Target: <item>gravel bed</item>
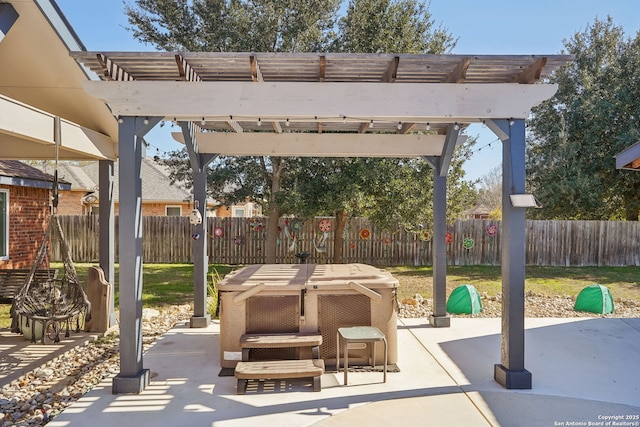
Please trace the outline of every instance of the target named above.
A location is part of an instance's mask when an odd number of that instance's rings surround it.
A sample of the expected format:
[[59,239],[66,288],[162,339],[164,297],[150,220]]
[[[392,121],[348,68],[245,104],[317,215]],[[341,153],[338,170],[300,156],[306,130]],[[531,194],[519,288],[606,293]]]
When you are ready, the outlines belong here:
[[[119,372],[118,339],[117,335],[113,334],[100,339],[72,349],[57,358],[26,374],[0,389],[0,427],[32,427],[45,425],[66,408],[106,378]],[[603,317],[597,314],[573,311],[574,298],[567,296],[549,297],[528,292],[525,301],[525,317]],[[177,323],[188,320],[193,313],[189,305],[169,307],[161,312],[148,309],[143,310],[143,344],[146,349],[164,333]],[[432,312],[432,300],[417,294],[412,298],[404,299],[399,305],[399,317],[411,318],[420,317],[428,317]],[[501,295],[493,296],[481,293],[482,312],[475,315],[451,315],[451,317],[501,317]],[[640,303],[617,299],[615,303],[615,313],[611,317],[627,317],[640,318]]]
[[[615,309],[613,314],[605,316],[598,314],[586,312],[577,312],[573,309],[576,297],[566,296],[552,296],[540,295],[528,290],[525,296],[525,317],[573,318],[588,317],[640,318],[640,303],[632,300],[623,300],[619,298],[614,301]],[[433,304],[432,299],[425,299],[419,293],[412,298],[405,299],[400,303],[399,317],[411,318],[431,316]],[[481,312],[475,315],[459,314],[451,314],[450,317],[465,317],[484,318],[501,317],[502,303],[501,294],[490,296],[485,293],[480,293],[482,308]]]
[[[49,362],[22,376],[0,389],[0,427],[20,427],[43,426],[107,377],[119,373],[119,339],[114,333],[92,342],[73,348]],[[161,312],[150,309],[143,310],[143,346],[145,350],[165,332],[179,322],[189,320],[193,311],[188,305],[167,308]]]

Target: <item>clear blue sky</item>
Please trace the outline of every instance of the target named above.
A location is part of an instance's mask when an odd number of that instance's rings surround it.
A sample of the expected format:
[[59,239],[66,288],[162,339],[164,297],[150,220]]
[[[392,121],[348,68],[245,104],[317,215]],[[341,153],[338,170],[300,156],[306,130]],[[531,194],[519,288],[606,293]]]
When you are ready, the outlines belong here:
[[[431,0],[431,10],[434,20],[448,29],[459,41],[453,53],[462,54],[559,54],[563,48],[563,40],[571,38],[576,32],[584,30],[596,17],[605,18],[608,14],[612,17],[615,24],[623,26],[628,37],[634,36],[640,29],[640,0],[540,0],[533,2],[514,0]],[[89,51],[149,51],[153,48],[137,42],[125,28],[127,23],[122,0],[55,0]],[[468,134],[479,136],[473,156],[466,166],[467,180],[480,178],[501,163],[501,145],[491,131],[476,125],[469,127]],[[152,146],[152,154],[176,149],[180,146],[172,140],[166,127],[152,131],[146,138]]]

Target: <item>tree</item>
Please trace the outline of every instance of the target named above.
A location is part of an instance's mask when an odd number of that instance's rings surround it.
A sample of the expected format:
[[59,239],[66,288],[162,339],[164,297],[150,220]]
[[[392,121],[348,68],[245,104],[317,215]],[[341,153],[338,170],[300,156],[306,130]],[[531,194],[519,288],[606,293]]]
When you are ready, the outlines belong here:
[[335,21],[341,0],[228,0],[135,0],[134,4],[125,4],[125,12],[128,17],[129,29],[135,38],[163,50],[251,52],[304,52],[325,50],[335,37]]
[[[257,202],[267,213],[267,220],[265,227],[267,234],[265,245],[265,258],[275,260],[277,244],[277,234],[278,220],[281,215],[292,212],[292,206],[288,189],[292,187],[287,180],[287,159],[280,157],[267,157],[261,156],[255,157],[240,156],[236,157],[220,157],[214,160],[207,172],[207,190],[209,194],[224,205],[229,206],[238,203],[249,201]],[[188,185],[192,184],[192,173],[185,148],[181,151],[175,152],[161,162],[170,168],[170,177],[173,181],[182,182]]]
[[555,97],[535,108],[529,124],[531,143],[527,152],[528,184],[545,208],[531,212],[533,216],[551,219],[618,219],[637,220],[640,212],[640,175],[615,169],[614,155],[640,139],[640,84],[637,70],[640,69],[640,33],[633,39],[626,39],[622,28],[614,25],[610,17],[605,20],[596,19],[584,32],[575,34],[565,45],[568,52],[575,55],[575,60],[557,71],[550,81],[560,84]]
[[[410,159],[386,159],[381,168],[378,164],[367,176],[369,181],[366,185],[369,190],[363,208],[364,214],[380,227],[388,229],[399,226],[410,231],[433,230],[433,213],[431,208],[433,203],[433,170],[426,160],[421,158]],[[447,218],[453,218],[460,217],[461,213],[471,207],[475,200],[475,192],[471,183],[464,181],[464,172],[461,165],[471,156],[470,147],[475,143],[475,139],[470,139],[455,151],[447,177]]]
[[350,0],[348,6],[346,15],[339,20],[339,35],[335,43],[336,50],[342,52],[397,53],[426,53],[439,54],[451,51],[455,47],[457,40],[441,25],[437,28],[425,2],[416,0]]
[[[306,178],[296,182],[295,189],[297,204],[294,210],[300,216],[328,215],[335,216],[333,263],[342,262],[343,234],[349,217],[358,216],[365,216],[379,227],[389,229],[399,227],[416,232],[420,229],[432,229],[433,223],[432,207],[433,201],[433,172],[431,166],[422,158],[391,159],[379,158],[314,158],[301,160],[295,169],[305,174]],[[447,182],[447,214],[451,219],[459,216],[461,212],[470,207],[475,199],[475,194],[471,184],[463,180],[464,174],[462,166],[471,154],[470,147],[476,141],[470,140],[455,152],[450,169]]]
[[[349,216],[364,215],[379,226],[388,227],[400,225],[413,229],[420,223],[431,223],[432,179],[430,169],[424,160],[412,159],[386,159],[358,158],[334,159],[305,160],[307,167],[300,170],[315,170],[320,172],[312,175],[305,173],[306,180],[300,179],[297,189],[301,201],[297,211],[309,216],[315,214],[335,216],[333,263],[342,262],[343,234]],[[346,15],[340,19],[338,36],[332,49],[342,52],[380,53],[429,53],[438,54],[450,51],[457,43],[445,28],[436,27],[426,4],[415,0],[350,0]],[[456,178],[448,183],[460,181]]]
[[[430,53],[445,53],[455,46],[454,38],[442,27],[436,28],[425,3],[417,0],[352,0],[336,29],[340,1],[324,0],[319,2],[262,0],[242,1],[136,0],[136,7],[128,6],[126,10],[135,37],[162,49],[176,50],[267,51],[316,51]],[[409,177],[409,165],[419,165],[418,161],[397,162],[379,159],[288,159],[266,158],[217,159],[210,168],[209,189],[211,196],[228,204],[248,197],[264,205],[270,219],[267,223],[267,262],[275,262],[277,218],[287,213],[309,216],[325,213],[335,215],[337,219],[335,234],[336,262],[340,258],[342,243],[340,239],[348,216],[367,208],[373,218],[378,218],[372,200],[380,196],[379,183],[389,181],[392,177],[379,175],[383,171],[400,176]],[[175,158],[166,162],[176,168],[173,178],[188,181],[189,168],[184,154],[174,153]],[[399,189],[416,189],[416,182],[424,185],[419,189],[424,195],[429,186],[430,174],[423,174],[418,178],[413,170],[413,185],[398,185]],[[409,200],[421,200],[423,195],[396,192],[396,196],[405,194]],[[394,213],[406,212],[415,221],[416,213],[397,208]],[[458,184],[460,174],[450,184]],[[420,206],[429,213],[426,202]],[[395,204],[400,207],[400,198],[396,197]],[[418,170],[425,170],[423,161]],[[331,196],[323,197],[322,192]]]
[[480,179],[480,187],[478,191],[477,200],[478,204],[487,208],[492,212],[496,212],[501,211],[502,197],[502,174],[501,167],[496,167],[492,169]]
[[[340,4],[339,0],[300,1],[296,0],[173,0],[137,0],[125,8],[131,30],[135,38],[164,50],[211,51],[305,52],[323,50],[335,39],[334,30],[337,13]],[[261,157],[256,158],[220,159],[209,168],[209,194],[218,200],[235,201],[249,198],[263,204],[268,214],[266,229],[267,237],[265,254],[267,262],[275,262],[278,218],[286,211],[279,205],[280,195],[284,190],[281,181],[286,172],[287,159]],[[174,169],[174,178],[189,182],[186,178],[190,170],[184,153],[170,153],[179,162],[169,159],[167,164]]]

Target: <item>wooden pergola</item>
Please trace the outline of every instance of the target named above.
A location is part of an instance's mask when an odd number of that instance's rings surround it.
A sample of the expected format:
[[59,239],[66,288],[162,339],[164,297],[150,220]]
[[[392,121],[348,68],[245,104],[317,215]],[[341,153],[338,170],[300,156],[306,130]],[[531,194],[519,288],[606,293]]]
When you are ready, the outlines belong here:
[[[433,327],[447,327],[451,323],[446,311],[446,178],[454,150],[463,139],[459,132],[472,123],[484,123],[503,141],[502,162],[503,182],[502,285],[503,298],[501,360],[494,367],[494,379],[506,388],[531,389],[531,374],[524,366],[525,205],[512,202],[511,196],[525,194],[525,120],[532,107],[553,96],[558,87],[540,83],[547,75],[573,58],[566,55],[532,56],[357,54],[217,53],[159,52],[96,52],[76,51],[71,54],[78,62],[98,74],[102,81],[88,81],[83,85],[87,93],[105,102],[119,121],[118,147],[120,167],[120,227],[119,231],[121,367],[113,382],[113,393],[138,393],[148,385],[149,373],[143,366],[141,318],[142,310],[142,249],[140,161],[143,135],[163,120],[179,123],[183,131],[175,137],[186,144],[194,176],[194,196],[204,220],[195,231],[203,236],[206,225],[206,166],[218,155],[425,157],[433,167],[434,189],[434,312],[429,321]],[[194,240],[194,311],[191,327],[203,327],[209,324],[206,306],[207,239]],[[108,183],[110,170],[105,166],[103,178]],[[114,251],[101,245],[101,254]]]

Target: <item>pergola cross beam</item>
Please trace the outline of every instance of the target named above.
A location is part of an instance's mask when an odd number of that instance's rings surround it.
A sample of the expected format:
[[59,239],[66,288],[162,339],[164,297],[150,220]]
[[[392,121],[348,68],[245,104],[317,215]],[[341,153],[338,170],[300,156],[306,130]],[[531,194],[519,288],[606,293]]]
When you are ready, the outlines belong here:
[[543,57],[538,59],[527,67],[522,70],[522,72],[514,77],[513,82],[523,84],[530,84],[535,82],[539,80],[543,70],[547,63],[548,57]]
[[471,58],[466,57],[461,60],[451,72],[451,73],[447,75],[443,81],[443,83],[462,83],[466,78],[466,74],[469,67],[471,63]]
[[345,83],[291,82],[263,84],[247,82],[181,82],[161,81],[157,82],[139,81],[122,82],[118,81],[86,81],[84,87],[89,93],[109,103],[115,115],[130,116],[157,116],[173,118],[180,120],[228,120],[230,111],[237,117],[249,120],[282,121],[287,119],[342,122],[345,118],[364,118],[363,122],[369,122],[458,123],[478,122],[483,119],[502,118],[526,118],[531,108],[552,96],[557,91],[557,85],[471,84],[440,84],[418,83],[407,84],[387,83],[363,83],[356,85]]
[[[443,151],[443,147],[448,146],[446,150],[449,161],[455,146],[464,143],[467,138],[453,133],[449,135],[423,135],[415,134],[407,135],[385,134],[366,134],[288,133],[275,134],[263,133],[224,133],[194,132],[191,138],[197,141],[198,153],[213,153],[226,156],[270,156],[321,157],[373,157],[404,158],[426,156],[440,156]],[[184,133],[176,132],[172,135],[177,141],[185,143]]]

